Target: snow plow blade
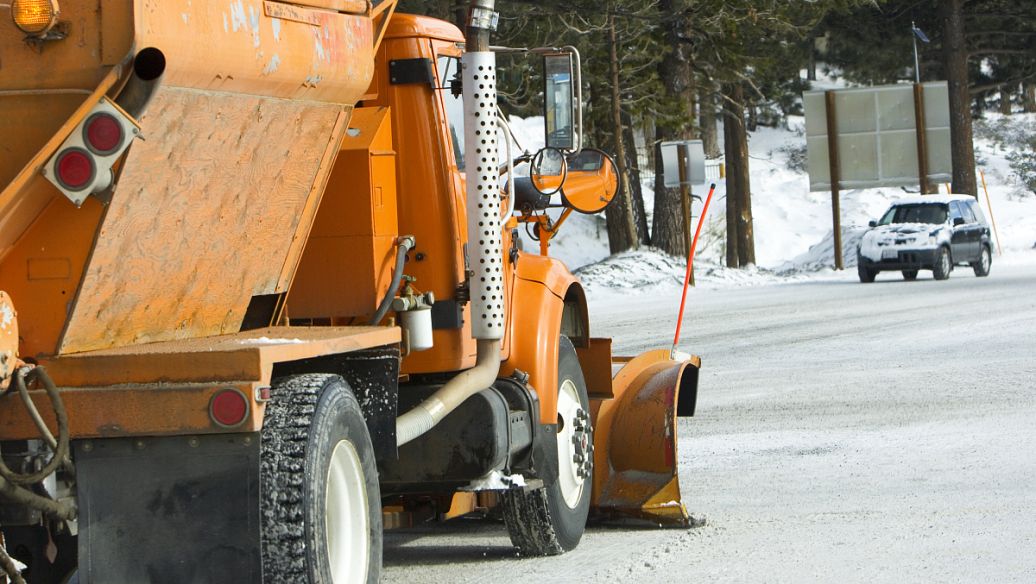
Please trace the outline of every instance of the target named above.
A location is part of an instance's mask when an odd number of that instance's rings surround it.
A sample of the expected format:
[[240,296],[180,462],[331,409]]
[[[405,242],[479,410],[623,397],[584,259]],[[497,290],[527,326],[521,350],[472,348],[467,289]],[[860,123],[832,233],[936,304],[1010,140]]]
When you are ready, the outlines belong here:
[[[614,365],[624,364],[611,381],[611,397],[602,396],[600,377],[592,381],[591,400],[594,419],[594,482],[591,506],[595,519],[650,524],[669,527],[691,527],[691,519],[681,499],[677,463],[676,429],[678,416],[692,416],[695,410],[700,357],[683,354],[672,360],[668,349],[648,351],[632,359],[616,358]],[[602,349],[591,345],[592,353],[610,353],[610,346]],[[592,343],[605,344],[603,339],[592,339]],[[591,369],[588,362],[583,371]],[[587,359],[599,363],[600,359]]]

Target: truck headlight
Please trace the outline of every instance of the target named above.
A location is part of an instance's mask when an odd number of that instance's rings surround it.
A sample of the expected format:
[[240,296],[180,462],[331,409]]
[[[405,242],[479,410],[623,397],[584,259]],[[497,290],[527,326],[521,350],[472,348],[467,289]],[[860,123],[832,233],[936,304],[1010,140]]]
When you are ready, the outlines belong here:
[[57,0],[14,0],[11,7],[14,23],[19,29],[27,34],[37,36],[45,34],[56,24],[59,11]]

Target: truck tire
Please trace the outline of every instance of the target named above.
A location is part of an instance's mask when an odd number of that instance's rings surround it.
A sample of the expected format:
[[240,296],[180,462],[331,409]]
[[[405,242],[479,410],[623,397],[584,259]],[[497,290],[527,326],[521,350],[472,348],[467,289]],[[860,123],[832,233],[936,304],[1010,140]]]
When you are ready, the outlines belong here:
[[261,491],[262,559],[264,582],[325,584],[377,583],[381,572],[382,532],[380,497],[373,447],[357,400],[343,379],[337,375],[307,374],[285,377],[274,381],[261,434]]
[[939,248],[933,267],[933,276],[935,280],[944,280],[948,279],[952,270],[952,262],[949,249],[944,246]]
[[512,542],[522,553],[539,556],[560,554],[573,549],[577,546],[585,529],[591,496],[593,465],[593,432],[590,421],[588,396],[584,378],[574,347],[567,337],[562,336],[559,345],[558,372],[558,475],[551,486],[530,490],[513,490],[502,494],[501,503],[504,519]]

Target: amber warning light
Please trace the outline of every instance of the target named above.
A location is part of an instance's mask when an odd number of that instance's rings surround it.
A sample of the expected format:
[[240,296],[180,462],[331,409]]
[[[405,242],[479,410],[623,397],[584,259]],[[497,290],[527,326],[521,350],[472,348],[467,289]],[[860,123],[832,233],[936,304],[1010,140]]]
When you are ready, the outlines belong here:
[[56,24],[59,13],[58,5],[56,0],[15,0],[11,5],[13,18],[17,27],[24,32],[31,35],[44,35]]

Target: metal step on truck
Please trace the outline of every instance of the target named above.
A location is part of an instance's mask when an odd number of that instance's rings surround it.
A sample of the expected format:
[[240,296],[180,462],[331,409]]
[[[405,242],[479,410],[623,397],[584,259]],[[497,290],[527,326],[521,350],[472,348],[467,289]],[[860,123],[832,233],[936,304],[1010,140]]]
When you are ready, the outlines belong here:
[[[609,156],[583,147],[578,54],[572,49],[509,50],[543,61],[547,149],[512,155],[496,96],[496,50],[488,44],[497,16],[492,0],[473,0],[465,33],[444,21],[397,13],[394,0],[80,0],[15,0],[0,8],[0,487],[1,568],[10,580],[37,583],[376,582],[380,575],[382,528],[495,506],[517,547],[527,554],[556,554],[576,548],[589,515],[686,526],[676,470],[676,418],[694,413],[700,360],[663,349],[628,359],[612,357],[610,340],[592,337],[583,287],[562,263],[548,256],[548,243],[570,212],[599,213],[619,188]],[[540,253],[522,252],[516,232],[524,226],[540,236]],[[560,221],[546,212],[564,207]]]

